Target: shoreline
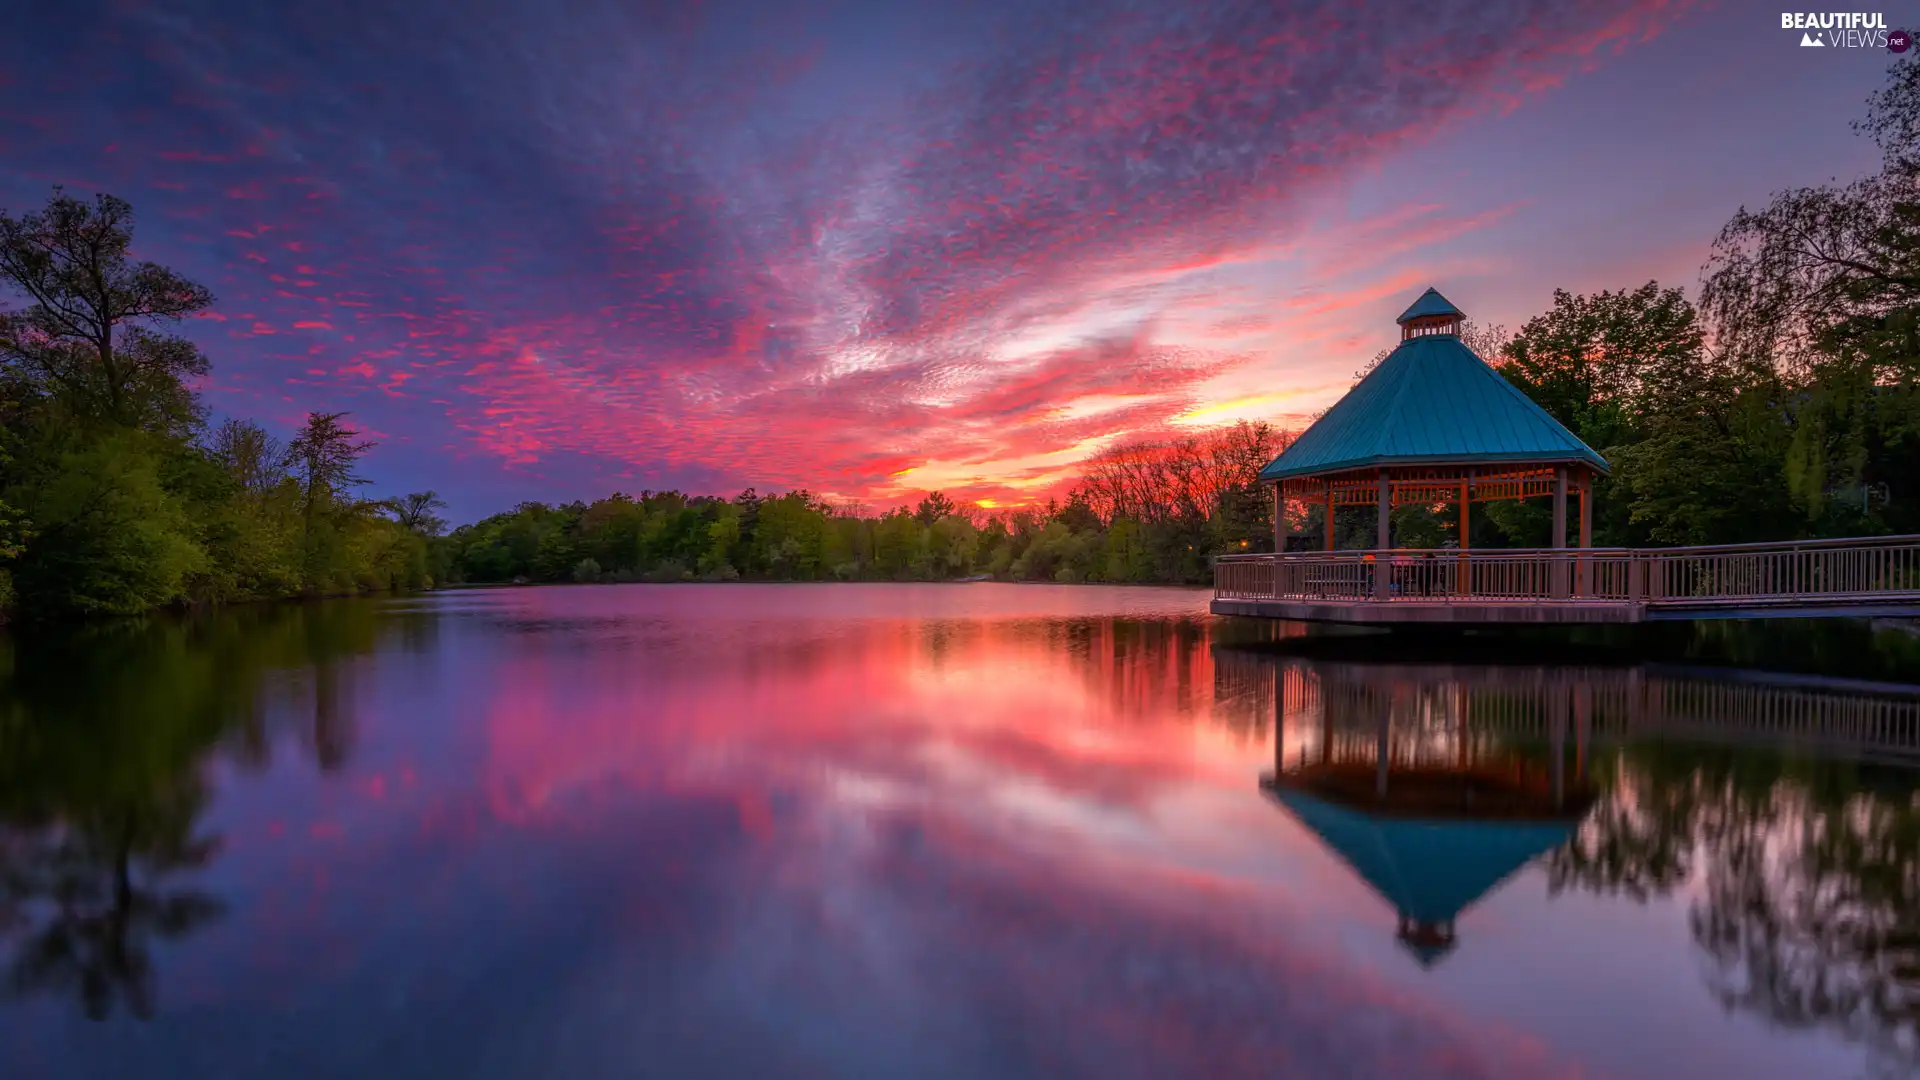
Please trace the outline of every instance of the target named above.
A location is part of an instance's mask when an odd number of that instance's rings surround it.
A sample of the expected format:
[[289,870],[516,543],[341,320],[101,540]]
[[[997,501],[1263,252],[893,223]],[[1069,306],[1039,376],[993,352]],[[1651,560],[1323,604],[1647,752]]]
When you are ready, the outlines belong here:
[[[643,581],[553,582],[496,582],[449,584],[417,592],[435,592],[527,588],[624,586],[636,585],[687,586],[709,585],[722,586],[794,585],[815,586],[906,585],[936,585],[940,586],[985,585],[1210,590],[1213,586],[1197,583],[1071,582],[1004,580],[987,579],[876,580],[830,581],[800,579]],[[357,594],[365,596],[378,595],[415,595],[411,593]]]

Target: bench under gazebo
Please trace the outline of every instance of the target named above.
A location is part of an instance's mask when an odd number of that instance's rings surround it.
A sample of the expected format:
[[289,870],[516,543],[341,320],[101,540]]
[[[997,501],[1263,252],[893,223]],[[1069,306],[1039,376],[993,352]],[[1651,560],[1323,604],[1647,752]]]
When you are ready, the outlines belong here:
[[[1275,555],[1221,558],[1216,613],[1354,621],[1610,621],[1618,605],[1588,605],[1585,616],[1567,607],[1551,613],[1516,609],[1513,600],[1578,602],[1593,595],[1594,561],[1571,553],[1591,546],[1592,481],[1609,470],[1606,460],[1473,353],[1459,338],[1465,314],[1431,287],[1399,317],[1400,344],[1258,475],[1273,490]],[[1472,503],[1536,497],[1553,499],[1552,550],[1514,559],[1468,559]],[[1395,549],[1392,535],[1392,510],[1404,506],[1440,507],[1458,506],[1455,547],[1444,550]],[[1375,544],[1366,550],[1337,550],[1336,513],[1341,507],[1375,507]],[[1320,537],[1289,538],[1289,522],[1320,506]],[[1236,610],[1236,592],[1280,603],[1272,610]],[[1569,500],[1578,499],[1577,544],[1569,545]]]

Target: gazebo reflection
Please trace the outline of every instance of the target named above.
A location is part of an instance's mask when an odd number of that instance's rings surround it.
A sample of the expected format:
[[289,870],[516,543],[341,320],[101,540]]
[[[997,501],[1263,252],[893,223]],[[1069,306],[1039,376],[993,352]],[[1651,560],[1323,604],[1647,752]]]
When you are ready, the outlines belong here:
[[[1497,730],[1475,731],[1464,696],[1438,695],[1391,683],[1347,685],[1348,693],[1323,694],[1317,702],[1318,730],[1305,734],[1289,762],[1284,690],[1276,686],[1275,772],[1262,780],[1262,788],[1388,903],[1396,913],[1398,938],[1423,966],[1430,966],[1452,951],[1459,916],[1533,860],[1557,849],[1571,838],[1596,798],[1586,772],[1589,724],[1571,722],[1570,709],[1550,709],[1544,718],[1548,746],[1529,745]],[[1567,768],[1569,734],[1574,742],[1572,770]],[[1556,699],[1571,706],[1571,695]]]

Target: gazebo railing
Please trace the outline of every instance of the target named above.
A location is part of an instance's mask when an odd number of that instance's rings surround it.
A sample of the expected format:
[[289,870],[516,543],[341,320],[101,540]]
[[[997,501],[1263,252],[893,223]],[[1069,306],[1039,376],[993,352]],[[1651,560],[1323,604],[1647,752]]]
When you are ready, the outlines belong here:
[[1215,560],[1215,593],[1218,598],[1390,602],[1481,601],[1595,601],[1672,607],[1844,601],[1851,599],[1920,599],[1920,535],[1659,549],[1413,550],[1315,552],[1221,556]]

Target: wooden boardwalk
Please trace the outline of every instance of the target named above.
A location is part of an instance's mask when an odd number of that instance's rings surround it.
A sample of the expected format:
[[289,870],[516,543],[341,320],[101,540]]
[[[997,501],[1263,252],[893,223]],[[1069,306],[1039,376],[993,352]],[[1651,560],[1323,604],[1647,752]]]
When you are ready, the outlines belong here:
[[1671,620],[1889,616],[1920,615],[1920,535],[1666,549],[1442,550],[1341,551],[1225,556],[1215,560],[1213,614],[1367,625],[1442,624],[1467,625],[1629,623]]

